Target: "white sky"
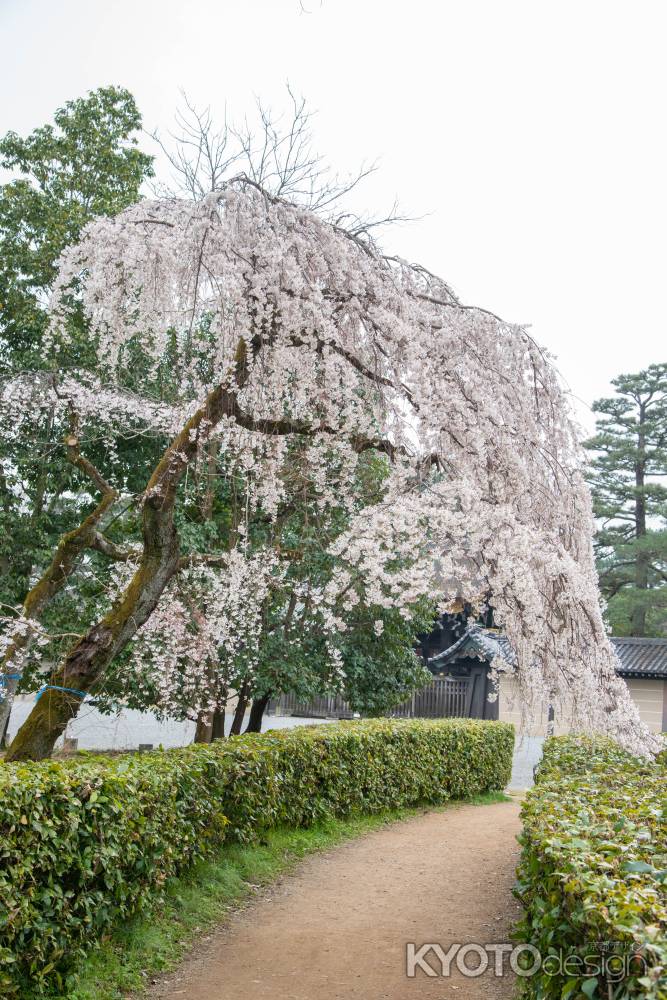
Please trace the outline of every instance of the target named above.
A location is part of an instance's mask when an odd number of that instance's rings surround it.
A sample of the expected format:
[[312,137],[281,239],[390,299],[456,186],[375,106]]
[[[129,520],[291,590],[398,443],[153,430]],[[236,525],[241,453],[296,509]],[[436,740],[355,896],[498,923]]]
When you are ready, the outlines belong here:
[[576,398],[579,418],[590,430],[593,419],[585,404],[609,392],[610,377],[667,359],[663,311],[667,226],[667,145],[665,123],[667,6],[664,2],[600,0],[409,0],[302,0],[271,0],[0,0],[0,38],[2,42],[0,130],[25,133],[50,119],[56,106],[110,82],[132,90],[149,128],[169,128],[182,87],[194,103],[242,115],[257,95],[278,109],[284,104],[286,80],[319,112],[315,125],[318,147],[342,171],[379,156],[382,170],[366,186],[369,207],[383,209],[397,196],[406,212],[427,218],[387,233],[385,245],[441,274],[466,301],[490,308],[509,320],[531,324],[534,336],[557,356],[560,371]]

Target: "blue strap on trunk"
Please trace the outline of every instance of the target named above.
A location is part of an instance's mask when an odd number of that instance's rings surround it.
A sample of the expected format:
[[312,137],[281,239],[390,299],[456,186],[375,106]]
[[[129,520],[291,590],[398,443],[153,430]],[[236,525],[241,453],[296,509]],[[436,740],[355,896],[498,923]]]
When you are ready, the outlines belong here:
[[0,701],[4,701],[5,695],[4,697],[3,691],[7,684],[7,680],[21,680],[23,674],[17,673],[0,673]]
[[83,699],[87,698],[87,693],[76,689],[48,684],[42,687],[38,692],[35,699],[37,703],[46,690],[50,689],[62,691],[74,694]]

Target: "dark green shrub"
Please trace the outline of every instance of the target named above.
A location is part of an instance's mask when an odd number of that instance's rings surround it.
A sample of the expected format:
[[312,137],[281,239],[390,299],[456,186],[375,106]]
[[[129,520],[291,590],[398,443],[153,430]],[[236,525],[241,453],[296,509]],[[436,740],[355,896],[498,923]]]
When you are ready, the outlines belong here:
[[36,985],[53,977],[79,957],[110,924],[132,912],[159,890],[166,879],[223,841],[227,823],[218,801],[222,776],[205,755],[156,754],[98,758],[75,762],[51,762],[34,765],[0,765],[0,996],[14,996],[23,977]]
[[[582,737],[557,737],[547,741],[536,784],[526,797],[522,812],[524,826],[517,892],[526,912],[519,929],[520,939],[534,945],[543,956],[554,956],[542,971],[525,981],[528,994],[541,1000],[573,1000],[578,997],[667,999],[667,779],[662,764],[635,758],[606,738]],[[571,956],[564,970],[563,959]]]
[[227,776],[224,810],[230,824],[230,835],[242,840],[253,838],[261,828],[278,825],[294,826],[309,825],[328,816],[343,816],[355,810],[370,812],[422,803],[439,803],[505,787],[510,777],[514,735],[512,726],[499,723],[490,724],[471,720],[392,720],[378,719],[277,731],[231,740],[210,751],[223,759]]
[[22,765],[0,765],[0,996],[21,996],[21,984],[30,983],[32,989],[60,980],[70,965],[88,949],[106,928],[143,905],[154,903],[166,879],[219,846],[226,835],[248,841],[270,827],[308,825],[327,816],[343,816],[355,810],[370,812],[425,803],[439,803],[505,787],[510,775],[514,735],[511,725],[467,720],[374,720],[278,731],[168,751]]

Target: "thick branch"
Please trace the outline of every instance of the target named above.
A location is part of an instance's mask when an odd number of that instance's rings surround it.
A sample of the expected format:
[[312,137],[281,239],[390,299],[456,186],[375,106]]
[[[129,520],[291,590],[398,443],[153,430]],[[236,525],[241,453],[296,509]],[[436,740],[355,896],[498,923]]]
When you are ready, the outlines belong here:
[[130,549],[124,549],[117,545],[100,532],[95,530],[92,535],[89,545],[90,548],[95,550],[115,561],[127,562],[138,558],[137,553]]
[[[74,529],[61,537],[51,562],[39,579],[27,594],[23,604],[22,617],[35,621],[40,621],[47,607],[64,586],[71,575],[83,550],[89,547],[96,547],[95,540],[102,537],[97,529],[100,521],[117,498],[117,494],[90,462],[79,454],[77,440],[71,437],[67,441],[68,459],[90,477],[103,494],[101,500],[90,514]],[[4,732],[5,725],[11,710],[12,702],[20,681],[18,669],[10,669],[16,658],[28,649],[33,637],[29,629],[15,637],[5,652],[0,668],[2,673],[14,675],[5,678],[4,697],[0,703],[0,732]]]
[[[223,418],[232,418],[243,428],[267,434],[295,434],[336,433],[333,428],[286,419],[255,419],[238,405],[237,391],[222,383],[210,393],[205,402],[187,422],[162,456],[144,491],[142,524],[143,548],[133,577],[115,607],[89,630],[67,654],[54,676],[52,684],[85,692],[95,688],[108,665],[146,621],[156,606],[169,580],[184,564],[179,554],[179,540],[174,520],[174,508],[179,484],[188,466],[196,456],[199,448]],[[81,703],[81,697],[52,687],[44,693],[12,743],[7,759],[38,759],[50,753],[56,740]],[[235,360],[235,384],[242,389],[248,375],[246,342],[240,339]],[[396,448],[388,441],[358,437],[351,440],[357,452],[375,447],[393,457]],[[68,442],[73,460],[80,467],[76,434]],[[97,531],[92,539],[97,547],[106,542]],[[99,485],[105,481],[97,474]],[[110,492],[109,503],[116,496]]]

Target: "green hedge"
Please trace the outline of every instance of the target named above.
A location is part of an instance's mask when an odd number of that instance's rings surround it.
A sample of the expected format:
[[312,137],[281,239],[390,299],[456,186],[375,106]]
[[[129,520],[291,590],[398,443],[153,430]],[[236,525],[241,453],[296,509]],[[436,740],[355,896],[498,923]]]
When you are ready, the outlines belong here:
[[[634,758],[605,737],[556,737],[547,741],[534,788],[527,795],[522,812],[524,826],[517,892],[526,912],[518,936],[538,949],[544,962],[539,973],[525,980],[527,993],[540,1000],[573,1000],[580,997],[623,998],[667,999],[667,774],[663,764]],[[630,958],[639,952],[641,960]]]
[[247,842],[269,827],[309,825],[328,816],[344,816],[355,810],[367,812],[466,797],[505,786],[510,776],[514,732],[508,724],[458,720],[429,721],[375,720],[277,731],[180,749],[117,757],[89,757],[66,761],[0,767],[0,996],[21,996],[26,983],[33,989],[60,982],[68,969],[110,925],[144,905],[154,904],[166,879],[217,848],[227,835]]

